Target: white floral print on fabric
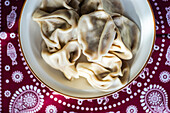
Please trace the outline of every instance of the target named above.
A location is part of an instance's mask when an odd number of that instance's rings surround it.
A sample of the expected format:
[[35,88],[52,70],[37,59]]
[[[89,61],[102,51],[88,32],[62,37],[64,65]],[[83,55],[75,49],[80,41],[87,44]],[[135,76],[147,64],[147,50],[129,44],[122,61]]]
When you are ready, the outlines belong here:
[[46,113],[57,113],[58,111],[56,107],[57,106],[52,105],[48,105],[45,110]]
[[0,32],[0,39],[1,39],[5,40],[7,37],[7,33],[5,32]]
[[164,71],[162,72],[161,72],[159,77],[161,82],[166,83],[168,83],[170,80],[170,73],[168,71]]
[[17,55],[16,50],[14,46],[10,41],[7,45],[7,56],[9,56],[12,61],[12,65],[17,65],[18,64],[16,60],[17,59]]
[[127,113],[138,113],[138,110],[136,106],[135,105],[131,105],[127,107],[126,112]]
[[170,45],[167,50],[166,57],[167,61],[165,62],[165,66],[166,65],[170,66]]
[[144,88],[144,89],[141,93],[140,99],[141,97],[140,103],[141,101],[141,106],[144,108],[142,109],[146,111],[144,112],[151,112],[166,113],[170,112],[169,108],[168,107],[168,96],[164,88],[161,86],[155,84],[153,85],[148,86],[150,87]]
[[10,102],[9,107],[9,112],[12,113],[34,113],[40,110],[42,107],[44,103],[44,97],[41,93],[41,90],[36,87],[37,86],[29,85],[25,85],[27,86],[23,86],[23,87],[18,89],[13,95]]
[[17,83],[20,83],[23,79],[24,77],[21,71],[14,71],[12,74],[12,80]]
[[170,26],[170,6],[168,7],[165,8],[165,9],[167,12],[166,16],[168,25]]
[[11,92],[8,90],[7,89],[4,93],[5,97],[10,97],[11,96]]
[[8,29],[12,29],[15,24],[17,15],[15,11],[17,10],[17,7],[16,6],[12,6],[12,10],[8,16],[7,14],[7,25]]

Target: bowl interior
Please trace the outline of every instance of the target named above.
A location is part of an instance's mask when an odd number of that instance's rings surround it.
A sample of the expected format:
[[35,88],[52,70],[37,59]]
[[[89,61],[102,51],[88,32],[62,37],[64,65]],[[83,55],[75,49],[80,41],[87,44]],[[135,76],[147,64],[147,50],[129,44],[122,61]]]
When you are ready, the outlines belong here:
[[[96,90],[90,86],[84,78],[81,78],[76,80],[70,81],[65,78],[61,72],[54,69],[47,65],[40,55],[41,49],[41,43],[42,39],[40,33],[40,29],[37,23],[32,20],[32,15],[36,8],[38,8],[41,2],[41,0],[27,0],[24,7],[21,15],[20,26],[20,42],[24,57],[25,57],[26,61],[28,64],[33,73],[37,76],[38,79],[52,89],[58,92],[68,96],[79,98],[94,98],[104,96],[112,93],[118,90],[119,89],[114,89],[111,91],[107,92],[103,92]],[[130,71],[130,80],[128,84],[137,76],[142,69],[146,63],[151,53],[154,42],[154,33],[155,35],[153,15],[151,9],[147,0],[121,0],[122,3],[125,10],[125,15],[136,23],[139,27],[141,31],[141,37],[140,41],[139,48],[135,57],[132,65]]]

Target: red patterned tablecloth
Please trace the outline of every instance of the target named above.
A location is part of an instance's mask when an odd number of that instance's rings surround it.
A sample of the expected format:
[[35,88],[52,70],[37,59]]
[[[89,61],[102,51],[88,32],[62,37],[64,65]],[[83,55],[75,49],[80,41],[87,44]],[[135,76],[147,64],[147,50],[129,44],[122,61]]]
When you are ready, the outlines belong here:
[[150,2],[154,12],[156,20],[156,40],[153,52],[147,65],[144,69],[140,76],[127,87],[121,91],[110,96],[92,100],[83,100],[73,99],[66,97],[60,95],[54,92],[49,89],[35,78],[30,71],[25,62],[22,54],[18,40],[18,23],[21,9],[25,0],[0,0],[0,112],[6,113],[10,112],[17,113],[34,112],[45,113],[81,113],[86,112],[109,113],[142,113],[146,112],[161,113],[170,113],[169,106],[170,98],[167,97],[170,95],[170,0],[150,0]]

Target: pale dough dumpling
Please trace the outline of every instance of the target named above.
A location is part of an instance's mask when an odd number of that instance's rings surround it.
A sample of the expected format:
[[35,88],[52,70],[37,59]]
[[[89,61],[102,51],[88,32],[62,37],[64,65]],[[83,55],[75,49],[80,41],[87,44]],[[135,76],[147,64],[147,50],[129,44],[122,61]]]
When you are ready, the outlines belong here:
[[116,28],[117,33],[113,43],[112,44],[111,49],[110,47],[109,53],[117,55],[118,57],[125,60],[129,60],[132,59],[133,56],[131,51],[129,51],[131,50],[127,48],[122,40],[121,35],[118,29]]
[[102,58],[95,60],[93,60],[91,61],[97,63],[105,68],[109,69],[111,72],[110,76],[112,77],[119,76],[123,76],[121,68],[122,66],[122,60],[115,55],[110,53],[106,54],[107,55],[100,57]]
[[129,19],[124,16],[123,16],[119,14],[115,14],[115,16],[113,16],[113,20],[118,28],[120,32],[122,40],[126,46],[127,47],[131,50],[134,55],[137,51],[139,45],[140,37],[140,31],[137,25]]
[[78,14],[75,11],[71,10],[63,9],[55,11],[52,13],[48,13],[38,9],[38,11],[37,9],[33,15],[33,20],[40,24],[41,31],[42,37],[47,45],[48,48],[50,52],[54,52],[63,47],[67,42],[71,40],[75,40],[77,38],[75,28],[77,27],[77,23],[79,18]]
[[41,52],[42,57],[46,62],[48,64],[55,69],[62,71],[66,77],[66,78],[70,80],[75,78],[79,78],[75,65],[75,63],[80,56],[81,52],[80,47],[79,49],[79,45],[77,41],[71,41],[67,43],[62,49],[58,51],[53,53],[49,53],[47,48],[46,47],[46,46],[43,42],[42,47],[42,54]]
[[83,52],[87,57],[90,60],[95,60],[102,56],[106,54],[110,48],[114,40],[116,33],[115,29],[116,27],[113,20],[112,19],[110,15],[103,11],[95,11],[95,12],[88,14],[84,15],[79,19],[78,26],[78,41],[82,47]]
[[113,90],[114,89],[112,88],[117,89],[121,87],[127,83],[128,75],[129,73],[128,69],[129,71],[128,67],[126,67],[122,70],[125,70],[123,71],[125,75],[123,77],[119,76],[114,76],[114,78],[111,74],[113,73],[111,71],[96,63],[79,63],[76,68],[77,68],[77,69],[79,76],[86,78],[90,85],[91,85],[95,88],[103,91]]

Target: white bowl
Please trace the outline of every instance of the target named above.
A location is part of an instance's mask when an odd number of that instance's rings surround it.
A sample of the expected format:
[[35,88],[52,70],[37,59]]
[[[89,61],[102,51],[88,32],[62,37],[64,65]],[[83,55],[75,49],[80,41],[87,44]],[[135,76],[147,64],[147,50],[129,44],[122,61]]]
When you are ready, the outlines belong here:
[[[67,80],[61,72],[54,69],[49,66],[42,58],[40,54],[41,52],[41,41],[42,39],[40,33],[40,29],[37,23],[32,20],[32,15],[36,8],[38,8],[41,2],[41,0],[27,0],[24,5],[20,19],[20,29],[19,27],[20,36],[19,41],[20,39],[21,48],[25,59],[29,67],[33,73],[40,81],[53,90],[59,93],[70,97],[87,99],[85,98],[96,98],[112,94],[117,91],[118,91],[118,89],[113,89],[113,90],[109,92],[105,92],[99,91],[93,88],[88,84],[86,80],[82,78],[72,81]],[[155,25],[154,16],[150,5],[148,1],[146,0],[121,0],[122,3],[125,10],[125,15],[134,21],[139,27],[141,31],[141,38],[138,51],[134,59],[134,61],[130,70],[130,81],[123,87],[119,89],[119,90],[127,86],[129,84],[136,78],[142,70],[146,64],[151,54],[155,39]]]

